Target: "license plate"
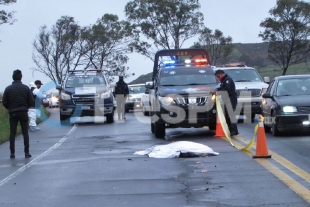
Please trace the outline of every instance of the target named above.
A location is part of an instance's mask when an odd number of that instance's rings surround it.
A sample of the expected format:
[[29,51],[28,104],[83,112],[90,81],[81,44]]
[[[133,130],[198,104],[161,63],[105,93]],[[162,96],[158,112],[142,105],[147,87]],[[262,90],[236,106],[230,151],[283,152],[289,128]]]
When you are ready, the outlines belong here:
[[90,109],[90,106],[82,106],[82,109],[86,110]]

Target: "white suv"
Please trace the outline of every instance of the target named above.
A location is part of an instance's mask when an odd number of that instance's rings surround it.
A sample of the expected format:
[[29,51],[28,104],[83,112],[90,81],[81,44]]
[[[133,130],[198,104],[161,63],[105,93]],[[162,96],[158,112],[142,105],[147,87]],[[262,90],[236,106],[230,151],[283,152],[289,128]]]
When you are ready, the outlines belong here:
[[267,89],[269,85],[268,85],[270,81],[269,77],[264,77],[264,81],[259,74],[254,68],[246,66],[245,63],[234,63],[232,64],[226,64],[222,66],[213,66],[214,72],[220,69],[224,71],[227,74],[234,80],[238,97],[238,103],[236,111],[238,113],[241,115],[247,114],[251,114],[251,120],[253,123],[256,114],[261,114],[260,107],[262,100],[262,95]]

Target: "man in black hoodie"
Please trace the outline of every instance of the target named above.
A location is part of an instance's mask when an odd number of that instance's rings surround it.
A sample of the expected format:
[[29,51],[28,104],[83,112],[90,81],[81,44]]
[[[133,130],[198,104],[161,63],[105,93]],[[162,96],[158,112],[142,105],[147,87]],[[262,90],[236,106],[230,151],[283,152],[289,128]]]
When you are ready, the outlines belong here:
[[129,94],[129,89],[127,83],[124,82],[123,76],[119,76],[119,80],[116,84],[114,92],[115,99],[116,97],[117,107],[118,119],[126,119],[125,114],[125,105],[126,99]]
[[[225,106],[225,116],[226,122],[230,131],[230,136],[234,136],[239,134],[237,126],[237,121],[235,117],[235,113],[232,113],[234,117],[230,117],[227,109],[227,105],[231,104],[233,111],[234,112],[235,112],[237,104],[237,95],[234,80],[222,70],[217,70],[215,73],[216,76],[221,83],[219,88],[216,90],[219,91],[227,93],[227,94],[223,94],[222,98],[224,102]],[[228,94],[229,99],[225,99],[225,96],[226,98]]]
[[4,108],[8,109],[10,118],[9,117],[10,125],[10,149],[11,153],[10,158],[15,158],[15,139],[17,128],[18,122],[20,122],[21,127],[24,140],[24,150],[26,159],[31,157],[29,150],[29,145],[28,122],[28,110],[32,105],[34,101],[33,97],[29,88],[27,85],[22,84],[21,80],[22,78],[22,72],[18,69],[13,71],[13,75],[12,76],[13,80],[12,84],[7,87],[4,92],[2,101]]

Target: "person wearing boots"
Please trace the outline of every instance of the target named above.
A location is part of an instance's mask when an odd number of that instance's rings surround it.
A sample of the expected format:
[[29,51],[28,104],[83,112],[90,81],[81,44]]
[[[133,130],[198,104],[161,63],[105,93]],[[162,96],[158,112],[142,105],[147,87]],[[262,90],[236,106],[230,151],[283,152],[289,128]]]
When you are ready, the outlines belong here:
[[129,94],[129,89],[127,83],[124,82],[124,80],[123,76],[119,76],[119,81],[117,82],[115,86],[114,95],[116,99],[117,105],[117,109],[118,119],[126,119],[125,114],[125,105],[126,99]]
[[25,158],[29,158],[32,156],[29,152],[29,145],[28,122],[28,110],[33,104],[34,100],[30,90],[28,86],[21,83],[22,76],[22,72],[18,69],[13,71],[13,75],[12,76],[13,80],[12,84],[6,87],[3,96],[2,102],[4,107],[9,110],[10,134],[10,151],[11,153],[10,158],[15,159],[15,139],[17,128],[18,122],[20,123],[24,140],[24,148]]
[[[36,121],[37,119],[37,111],[35,107],[35,102],[33,102],[33,105],[29,108],[28,112],[29,122],[29,130],[32,131],[39,131],[40,129],[37,125]],[[32,82],[29,84],[31,92],[33,93],[34,89],[36,89],[37,88],[35,84]],[[36,95],[33,95],[34,99],[35,101],[36,99]]]
[[[237,121],[235,117],[230,117],[227,109],[227,105],[231,104],[234,114],[236,109],[237,103],[237,95],[234,80],[222,70],[218,70],[214,73],[220,82],[220,86],[216,91],[220,93],[223,92],[227,93],[222,96],[224,102],[225,108],[225,116],[226,122],[230,131],[230,136],[234,136],[239,134],[237,126]],[[226,96],[227,98],[227,94],[229,99],[225,99]]]

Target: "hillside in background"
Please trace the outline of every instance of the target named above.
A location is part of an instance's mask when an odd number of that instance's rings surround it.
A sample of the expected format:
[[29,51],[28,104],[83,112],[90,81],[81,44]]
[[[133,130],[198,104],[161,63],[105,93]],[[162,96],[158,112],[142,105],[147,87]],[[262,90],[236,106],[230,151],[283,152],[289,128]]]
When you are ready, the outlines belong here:
[[[279,66],[274,64],[273,62],[268,59],[268,43],[247,43],[249,44],[236,43],[233,51],[228,58],[227,63],[240,62],[246,62],[246,66],[255,67],[262,77],[270,76],[271,80],[276,76],[281,75],[281,70]],[[290,66],[287,72],[287,75],[292,74],[310,74],[310,64],[304,63],[300,63],[302,64],[298,64]],[[151,80],[152,72],[151,73],[145,74],[140,76],[136,79],[128,84],[133,84],[144,83]]]

